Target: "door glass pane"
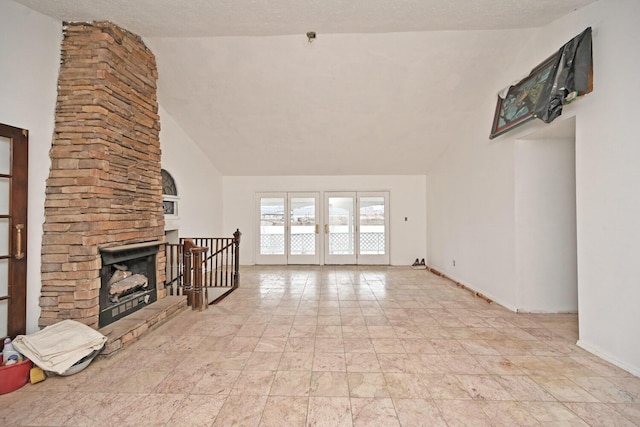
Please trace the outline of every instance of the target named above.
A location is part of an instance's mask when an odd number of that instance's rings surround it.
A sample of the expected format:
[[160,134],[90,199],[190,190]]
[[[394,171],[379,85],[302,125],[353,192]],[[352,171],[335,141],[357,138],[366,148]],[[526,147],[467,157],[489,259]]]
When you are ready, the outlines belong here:
[[383,255],[385,252],[385,202],[384,197],[361,197],[359,200],[360,244],[359,253],[363,255]]
[[285,221],[284,217],[285,209],[285,198],[260,198],[260,255],[285,255]]
[[8,269],[9,259],[0,259],[0,297],[7,296],[8,294]]
[[0,255],[9,255],[9,235],[10,237],[9,228],[9,219],[5,218],[0,218]]
[[11,140],[8,138],[0,136],[0,174],[10,175],[10,152]]
[[8,335],[8,327],[7,329],[8,321],[8,300],[1,300],[0,303],[0,337],[3,337]]
[[354,218],[354,199],[351,197],[329,197],[329,216],[328,220],[329,234],[329,255],[352,255],[355,253],[354,248],[355,235]]
[[9,198],[10,182],[9,178],[0,178],[0,215],[9,215]]
[[316,249],[316,213],[315,198],[311,197],[292,197],[290,200],[291,215],[290,220],[291,231],[290,238],[290,255],[315,255]]

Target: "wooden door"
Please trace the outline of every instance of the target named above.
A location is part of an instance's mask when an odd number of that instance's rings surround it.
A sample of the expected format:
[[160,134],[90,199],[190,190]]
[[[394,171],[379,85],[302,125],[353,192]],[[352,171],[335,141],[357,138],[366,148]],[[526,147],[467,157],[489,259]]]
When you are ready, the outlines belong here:
[[26,283],[27,261],[27,193],[28,171],[28,131],[0,123],[0,337],[13,337],[26,332]]

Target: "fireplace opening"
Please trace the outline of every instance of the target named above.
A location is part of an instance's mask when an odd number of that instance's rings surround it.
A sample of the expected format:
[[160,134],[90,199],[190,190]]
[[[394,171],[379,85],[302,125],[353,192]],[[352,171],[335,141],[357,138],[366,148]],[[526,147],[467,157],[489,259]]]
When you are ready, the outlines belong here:
[[156,277],[156,257],[160,241],[105,248],[101,248],[102,265],[101,272],[99,327],[105,326],[132,313],[157,300]]

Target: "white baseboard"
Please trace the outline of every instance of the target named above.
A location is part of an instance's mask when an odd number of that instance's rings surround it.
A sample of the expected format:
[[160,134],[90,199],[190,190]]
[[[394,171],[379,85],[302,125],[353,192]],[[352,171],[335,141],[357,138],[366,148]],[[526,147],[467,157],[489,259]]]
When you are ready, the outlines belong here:
[[582,340],[578,340],[576,345],[606,361],[630,373],[635,376],[640,377],[640,367],[629,364],[618,359],[605,351],[602,350],[598,347],[585,342]]

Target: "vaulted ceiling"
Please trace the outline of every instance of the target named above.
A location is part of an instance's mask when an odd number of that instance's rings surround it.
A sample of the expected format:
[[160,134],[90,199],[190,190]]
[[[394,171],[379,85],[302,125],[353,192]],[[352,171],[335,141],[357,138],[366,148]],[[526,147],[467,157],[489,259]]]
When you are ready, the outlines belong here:
[[[483,118],[488,136],[495,92],[510,81],[493,81],[491,76],[513,61],[504,53],[518,49],[518,34],[528,34],[529,29],[544,25],[596,0],[321,0],[55,0],[16,0],[23,5],[64,21],[111,21],[142,37],[158,58],[160,103],[224,175],[279,175],[424,174],[448,146],[469,135],[468,120]],[[306,31],[316,31],[317,37],[313,43],[307,42]],[[486,82],[482,90],[474,90],[479,80]],[[537,64],[529,63],[522,67],[523,71]]]

